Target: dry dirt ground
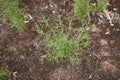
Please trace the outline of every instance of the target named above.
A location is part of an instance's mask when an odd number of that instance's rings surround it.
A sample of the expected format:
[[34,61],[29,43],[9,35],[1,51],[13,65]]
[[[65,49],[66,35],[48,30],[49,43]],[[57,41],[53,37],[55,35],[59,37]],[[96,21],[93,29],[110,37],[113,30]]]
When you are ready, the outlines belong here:
[[[54,18],[56,17],[53,15],[58,13],[63,15],[62,18],[63,22],[65,22],[70,19],[74,21],[74,26],[79,26],[79,23],[73,14],[73,0],[21,0],[20,7],[22,9],[30,15],[32,16],[32,19],[29,19],[29,23],[27,25],[27,29],[24,31],[19,31],[14,28],[9,28],[11,27],[7,24],[0,23],[0,69],[11,71],[12,73],[11,77],[7,80],[120,80],[120,27],[120,0],[110,0],[110,3],[105,11],[97,13],[94,15],[92,15],[92,20],[91,24],[92,24],[89,29],[90,35],[93,41],[89,49],[84,52],[80,57],[80,60],[76,61],[74,64],[70,64],[70,63],[66,61],[58,64],[54,64],[47,61],[43,61],[39,60],[40,53],[45,53],[43,37],[38,35],[33,29],[35,28],[35,23],[38,23],[40,27],[42,24],[40,21],[41,17],[44,16],[50,19],[50,23],[54,26]],[[46,29],[43,30],[46,31]]]

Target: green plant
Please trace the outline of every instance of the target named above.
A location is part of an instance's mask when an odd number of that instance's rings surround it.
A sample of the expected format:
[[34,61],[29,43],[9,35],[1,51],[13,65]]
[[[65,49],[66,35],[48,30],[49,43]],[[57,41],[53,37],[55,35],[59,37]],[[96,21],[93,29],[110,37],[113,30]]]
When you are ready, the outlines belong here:
[[44,34],[43,28],[45,27],[46,29],[50,27],[49,22],[48,24],[48,20],[47,18],[46,20],[44,16],[42,16],[42,22],[46,25],[41,27],[40,27],[38,23],[39,22],[35,22],[36,29],[34,30],[41,35],[45,35]]
[[17,29],[22,30],[25,28],[25,24],[23,19],[24,17],[24,12],[21,11],[18,7],[19,1],[17,0],[0,0],[0,5],[1,9],[0,16],[2,21],[5,22],[3,21],[8,22],[10,22],[10,24],[14,25]]
[[94,6],[91,8],[91,12],[94,13],[99,11],[103,11],[107,6],[107,2],[108,4],[109,0],[99,0],[101,1],[97,0],[99,1],[96,3],[96,6]]
[[2,70],[0,70],[0,80],[7,80],[7,78],[11,76],[11,72]]
[[74,5],[74,12],[77,17],[81,22],[83,24],[85,24],[89,22],[90,20],[90,13],[94,14],[96,12],[101,11],[106,8],[107,4],[109,0],[97,0],[98,2],[94,5],[92,5],[91,0],[75,0]]
[[[91,42],[89,37],[86,33],[86,31],[85,27],[84,27],[77,29],[76,33],[73,35],[71,35],[72,31],[69,31],[71,30],[65,28],[64,24],[62,24],[62,22],[61,15],[58,15],[57,18],[57,22],[54,27],[51,27],[50,24],[49,24],[47,18],[46,21],[44,17],[44,21],[43,19],[42,23],[43,21],[46,26],[49,25],[49,30],[48,32],[44,33],[45,39],[45,44],[46,42],[45,46],[47,50],[47,55],[42,55],[41,57],[42,59],[46,59],[52,62],[57,62],[57,63],[66,59],[70,61],[70,62],[74,62],[77,58],[81,50],[82,52],[83,48],[85,48],[89,46],[90,42]],[[66,28],[68,28],[75,29],[72,26],[72,21],[69,21],[69,22],[68,26],[70,26]],[[37,32],[41,34],[42,30],[41,28],[35,31],[37,31]]]
[[44,35],[44,33],[42,29],[37,25],[36,24],[36,29],[35,30],[38,34],[43,35]]

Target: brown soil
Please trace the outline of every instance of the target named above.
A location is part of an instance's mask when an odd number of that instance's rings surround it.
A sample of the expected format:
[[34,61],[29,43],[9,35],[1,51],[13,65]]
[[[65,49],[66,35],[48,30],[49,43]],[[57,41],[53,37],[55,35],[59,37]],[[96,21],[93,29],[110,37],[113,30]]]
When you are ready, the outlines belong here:
[[[42,53],[46,53],[46,51],[44,47],[44,41],[43,36],[39,36],[33,29],[35,28],[35,23],[38,23],[39,27],[43,25],[41,21],[40,20],[42,16],[46,16],[45,17],[50,19],[50,25],[54,25],[54,21],[55,17],[54,15],[58,13],[63,14],[62,18],[63,22],[64,22],[70,19],[74,21],[74,26],[76,26],[80,25],[74,16],[72,11],[73,0],[21,0],[21,2],[20,7],[26,12],[32,16],[32,19],[27,19],[30,21],[27,25],[27,29],[24,31],[19,31],[14,28],[9,28],[11,27],[7,24],[0,24],[0,69],[11,71],[12,73],[11,77],[7,80],[120,80],[120,27],[120,0],[111,0],[109,5],[107,9],[109,11],[105,11],[97,13],[93,16],[92,17],[92,24],[90,27],[89,31],[93,42],[90,47],[89,49],[85,50],[85,52],[81,55],[79,60],[78,60],[73,64],[70,63],[66,61],[67,62],[62,62],[58,64],[54,64],[47,61],[41,61],[39,57]],[[111,15],[111,22],[108,18],[107,20],[107,15]],[[46,29],[43,30],[46,31]],[[66,24],[68,23],[63,23]]]

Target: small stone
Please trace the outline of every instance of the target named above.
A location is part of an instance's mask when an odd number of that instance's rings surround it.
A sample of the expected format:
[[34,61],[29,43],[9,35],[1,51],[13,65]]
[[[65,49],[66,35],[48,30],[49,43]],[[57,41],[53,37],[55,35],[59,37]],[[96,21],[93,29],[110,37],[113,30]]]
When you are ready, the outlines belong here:
[[13,72],[13,76],[16,77],[17,75],[17,71],[15,72]]
[[47,9],[49,7],[47,6],[44,8]]
[[105,34],[110,34],[111,33],[109,28],[108,27]]
[[102,31],[98,28],[97,28],[95,24],[92,24],[91,28],[91,32],[99,32]]
[[110,53],[107,51],[101,50],[101,52],[100,52],[102,56],[110,56]]
[[113,8],[114,12],[115,11],[119,10],[117,8]]
[[22,54],[20,57],[21,59],[25,59],[25,58]]
[[115,42],[116,41],[112,40],[111,39],[110,44],[114,44]]
[[100,43],[102,46],[107,45],[108,45],[108,41],[104,39],[102,39],[101,38]]
[[89,78],[90,80],[92,77],[92,75],[90,75]]
[[108,71],[114,72],[118,69],[117,68],[116,66],[112,64],[107,61],[105,61],[101,63],[101,66],[103,70]]
[[112,24],[111,22],[110,26],[114,26],[113,22]]
[[57,13],[54,11],[52,11],[52,13]]
[[53,5],[51,4],[48,6],[53,7]]

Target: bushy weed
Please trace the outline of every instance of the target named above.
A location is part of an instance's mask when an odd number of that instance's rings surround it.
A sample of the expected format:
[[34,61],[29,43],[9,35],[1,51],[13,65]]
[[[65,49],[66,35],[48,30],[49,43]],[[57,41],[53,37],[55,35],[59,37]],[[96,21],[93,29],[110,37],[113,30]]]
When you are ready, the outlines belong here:
[[88,23],[90,20],[90,13],[95,14],[93,13],[97,12],[101,11],[105,9],[109,0],[95,0],[98,2],[96,3],[91,3],[91,0],[75,0],[74,3],[74,12],[76,16],[81,22],[83,24]]
[[83,48],[87,48],[89,45],[91,41],[89,37],[86,33],[86,28],[84,27],[78,28],[75,34],[71,36],[71,33],[74,33],[68,29],[69,28],[74,29],[71,24],[72,24],[72,21],[69,21],[69,22],[67,29],[66,29],[64,24],[62,24],[61,15],[58,15],[57,18],[58,23],[56,23],[54,27],[50,26],[50,25],[47,19],[44,18],[42,21],[49,29],[50,30],[45,33],[42,31],[42,27],[37,28],[37,30],[36,31],[42,35],[44,35],[45,43],[46,43],[45,46],[46,50],[47,48],[47,53],[46,55],[42,55],[41,57],[42,59],[46,59],[52,62],[57,62],[57,63],[61,61],[68,60],[71,62],[74,62],[80,54],[83,49]]
[[24,12],[23,12],[18,8],[19,2],[18,0],[0,0],[0,10],[1,8],[0,15],[0,20],[3,22],[8,22],[12,25],[16,27],[17,29],[22,30],[25,28],[25,24],[23,19],[24,17]]

